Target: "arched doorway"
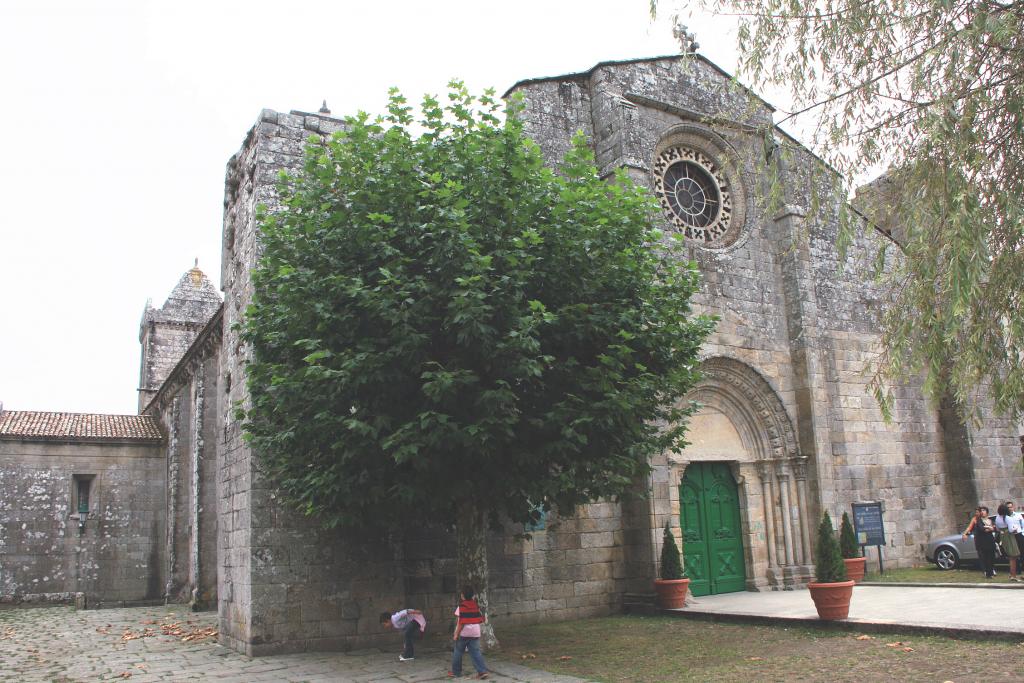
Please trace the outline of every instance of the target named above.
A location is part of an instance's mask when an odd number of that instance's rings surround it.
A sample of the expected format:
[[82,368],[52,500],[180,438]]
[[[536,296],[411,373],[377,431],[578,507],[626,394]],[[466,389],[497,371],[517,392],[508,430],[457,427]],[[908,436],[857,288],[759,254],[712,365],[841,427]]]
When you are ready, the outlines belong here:
[[732,358],[716,357],[702,363],[703,379],[687,398],[698,402],[701,407],[691,418],[687,438],[691,443],[682,451],[668,454],[673,516],[679,521],[685,563],[695,595],[747,589],[756,590],[788,588],[804,584],[812,575],[810,544],[810,497],[807,458],[801,456],[788,413],[772,386],[753,368]]
[[690,579],[690,591],[696,596],[740,591],[745,589],[744,553],[738,488],[729,466],[723,462],[695,462],[686,467],[680,487],[680,524],[687,574]]

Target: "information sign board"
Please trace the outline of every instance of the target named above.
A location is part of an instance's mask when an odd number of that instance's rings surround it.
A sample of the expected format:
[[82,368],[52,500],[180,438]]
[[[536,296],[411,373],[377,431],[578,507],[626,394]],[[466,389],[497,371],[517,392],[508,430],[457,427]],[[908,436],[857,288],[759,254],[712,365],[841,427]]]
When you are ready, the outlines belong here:
[[863,546],[868,545],[882,546],[886,545],[882,515],[882,502],[877,502],[852,503],[855,531],[857,538],[858,544]]

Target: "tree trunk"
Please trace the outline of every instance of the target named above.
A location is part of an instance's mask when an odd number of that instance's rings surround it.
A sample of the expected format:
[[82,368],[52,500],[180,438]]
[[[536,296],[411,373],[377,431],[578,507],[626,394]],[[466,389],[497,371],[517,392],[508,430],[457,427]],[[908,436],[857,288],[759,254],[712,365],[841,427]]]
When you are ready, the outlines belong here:
[[456,525],[457,555],[457,590],[462,591],[463,587],[469,586],[474,589],[476,599],[486,618],[481,630],[481,640],[486,649],[494,649],[499,646],[490,617],[488,597],[489,574],[486,547],[486,534],[487,530],[484,513],[477,508],[470,508],[473,512],[459,516]]

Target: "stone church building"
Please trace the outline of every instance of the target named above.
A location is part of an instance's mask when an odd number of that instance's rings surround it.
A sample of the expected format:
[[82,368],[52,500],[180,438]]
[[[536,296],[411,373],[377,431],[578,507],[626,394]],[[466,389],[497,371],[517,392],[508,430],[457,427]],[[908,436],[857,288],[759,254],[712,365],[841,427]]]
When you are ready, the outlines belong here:
[[[704,279],[696,308],[721,317],[703,350],[704,377],[692,395],[702,406],[690,423],[690,447],[658,456],[649,479],[636,484],[650,495],[631,503],[599,502],[551,516],[525,541],[514,526],[490,538],[490,617],[497,622],[555,620],[607,614],[650,599],[666,522],[677,530],[694,594],[799,589],[812,577],[812,534],[824,509],[837,518],[856,501],[883,501],[887,544],[883,552],[888,567],[921,564],[927,539],[959,529],[978,500],[989,505],[1024,495],[1018,426],[989,414],[980,427],[965,424],[946,406],[933,407],[915,386],[899,387],[892,423],[886,423],[865,385],[879,344],[876,315],[883,294],[865,271],[873,242],[890,237],[867,225],[856,239],[841,270],[836,249],[838,202],[811,213],[812,195],[829,180],[823,162],[771,125],[772,108],[701,56],[671,56],[599,63],[587,72],[520,81],[508,92],[522,94],[527,131],[554,165],[579,129],[589,137],[602,175],[621,168],[658,194],[664,227],[684,234]],[[53,599],[82,594],[91,605],[169,601],[219,609],[221,642],[247,654],[358,647],[379,643],[377,613],[390,608],[417,606],[439,624],[447,622],[455,589],[454,538],[444,529],[423,528],[381,539],[321,529],[280,506],[272,483],[261,478],[232,408],[246,401],[244,366],[247,350],[235,330],[252,295],[251,271],[257,260],[256,206],[274,207],[277,173],[298,167],[307,137],[336,132],[342,123],[326,113],[263,111],[227,167],[220,294],[198,267],[187,271],[161,308],[146,307],[140,329],[139,416],[110,416],[0,411],[0,599]],[[763,201],[769,176],[781,187],[781,202]]]

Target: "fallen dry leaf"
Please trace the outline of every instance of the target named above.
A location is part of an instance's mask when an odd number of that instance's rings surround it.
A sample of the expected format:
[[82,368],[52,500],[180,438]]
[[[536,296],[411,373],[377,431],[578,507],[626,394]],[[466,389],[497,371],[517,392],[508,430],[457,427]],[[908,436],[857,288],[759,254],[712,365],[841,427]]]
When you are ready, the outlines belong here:
[[122,672],[118,675],[121,679],[126,679],[132,677],[132,672],[127,670]]
[[757,656],[753,656],[749,657],[746,657],[747,661],[764,661],[764,658]]
[[164,627],[162,632],[166,635],[180,637],[182,642],[199,642],[209,638],[217,639],[218,633],[216,627],[211,627],[203,628],[193,627],[188,631],[182,629],[179,625],[175,624],[172,628]]
[[570,656],[560,656],[559,659],[561,661],[567,661],[572,660],[572,657]]

